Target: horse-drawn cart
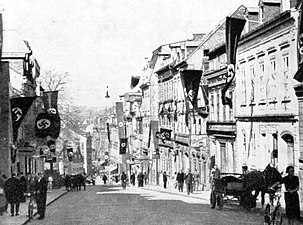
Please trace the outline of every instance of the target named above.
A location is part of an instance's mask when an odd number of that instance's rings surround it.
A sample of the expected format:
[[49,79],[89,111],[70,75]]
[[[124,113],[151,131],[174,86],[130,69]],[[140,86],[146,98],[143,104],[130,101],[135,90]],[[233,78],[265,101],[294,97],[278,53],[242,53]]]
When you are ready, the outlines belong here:
[[217,203],[219,208],[223,208],[223,201],[233,200],[238,201],[241,203],[241,199],[243,194],[244,188],[244,184],[243,180],[239,178],[242,174],[230,173],[222,173],[220,179],[213,179],[212,185],[211,200],[211,204],[213,209]]

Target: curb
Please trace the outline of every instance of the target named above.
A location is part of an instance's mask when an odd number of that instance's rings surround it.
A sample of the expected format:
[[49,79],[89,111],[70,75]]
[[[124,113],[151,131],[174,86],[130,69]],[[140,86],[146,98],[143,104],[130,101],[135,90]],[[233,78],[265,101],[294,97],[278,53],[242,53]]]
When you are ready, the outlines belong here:
[[[69,191],[66,191],[60,194],[50,201],[51,202],[46,203],[46,207],[50,205],[51,204],[64,195]],[[33,219],[29,219],[29,218],[23,223],[21,224],[24,225],[25,225],[31,221]],[[33,215],[34,218],[38,213],[36,211]]]

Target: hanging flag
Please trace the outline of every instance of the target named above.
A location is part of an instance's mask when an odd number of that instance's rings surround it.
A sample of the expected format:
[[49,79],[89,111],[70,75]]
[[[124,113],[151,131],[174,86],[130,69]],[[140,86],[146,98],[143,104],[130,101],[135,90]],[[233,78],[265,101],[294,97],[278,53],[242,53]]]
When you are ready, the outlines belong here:
[[303,17],[302,19],[303,15],[303,4],[301,3],[299,12],[300,11],[298,23],[297,36],[297,46],[298,56],[297,60],[298,66],[298,70],[294,76],[294,80],[295,78],[298,82],[302,82],[303,80]]
[[58,114],[41,113],[37,115],[35,126],[36,136],[42,138],[49,136],[54,139],[55,139],[59,136],[60,132],[60,118]]
[[107,126],[107,130],[108,142],[110,143],[111,142],[110,137],[110,129],[108,121],[106,124]]
[[22,97],[12,98],[10,99],[11,105],[12,124],[13,132],[13,140],[16,141],[17,139],[18,134],[18,130],[20,126],[23,119],[27,113],[32,104],[36,98],[36,96],[34,97]]
[[120,154],[126,154],[127,142],[127,138],[120,138]]
[[197,106],[197,100],[200,83],[202,75],[202,71],[200,70],[183,70],[181,73],[181,79],[185,93],[185,95],[186,99],[190,101],[193,106],[193,107]]
[[58,108],[57,104],[58,96],[58,91],[45,91],[47,92],[43,92],[43,101],[45,109],[46,112],[50,114],[58,114]]
[[131,89],[137,86],[139,82],[140,78],[139,76],[131,76],[131,83],[130,87]]
[[124,119],[123,114],[123,103],[121,102],[116,102],[116,111],[118,126],[118,137],[120,138],[124,138],[125,136],[125,128],[126,128]]
[[246,20],[235,18],[227,17],[226,20],[226,43],[227,65],[227,73],[228,73],[227,77],[231,77],[231,79],[228,83],[226,77],[226,83],[224,87],[221,92],[221,97],[223,106],[224,105],[229,105],[230,108],[232,108],[232,100],[226,96],[226,92],[230,86],[234,77],[235,73],[236,55],[239,40],[243,29],[246,22]]

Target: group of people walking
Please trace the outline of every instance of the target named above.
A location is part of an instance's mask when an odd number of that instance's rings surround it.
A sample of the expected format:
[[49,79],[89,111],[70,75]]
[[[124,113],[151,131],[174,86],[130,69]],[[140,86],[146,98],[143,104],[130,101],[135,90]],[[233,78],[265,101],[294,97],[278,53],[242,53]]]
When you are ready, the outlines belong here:
[[[181,170],[177,173],[175,177],[173,177],[173,180],[176,179],[176,181],[174,184],[175,188],[179,188],[178,189],[179,192],[183,192],[184,186],[185,183],[186,190],[188,195],[191,193],[193,193],[195,183],[194,174],[190,172],[192,171],[189,168],[185,174],[182,170]],[[163,186],[166,190],[169,175],[164,171],[162,175],[163,179]]]
[[2,188],[3,190],[0,208],[0,215],[8,212],[8,205],[10,205],[10,210],[11,216],[19,216],[19,211],[20,203],[25,203],[27,195],[35,196],[39,218],[37,219],[43,219],[45,215],[46,201],[48,184],[47,179],[43,177],[42,173],[38,173],[36,177],[30,173],[26,178],[23,173],[18,174],[18,177],[14,172],[11,177],[7,179],[6,175],[2,175],[1,178]]

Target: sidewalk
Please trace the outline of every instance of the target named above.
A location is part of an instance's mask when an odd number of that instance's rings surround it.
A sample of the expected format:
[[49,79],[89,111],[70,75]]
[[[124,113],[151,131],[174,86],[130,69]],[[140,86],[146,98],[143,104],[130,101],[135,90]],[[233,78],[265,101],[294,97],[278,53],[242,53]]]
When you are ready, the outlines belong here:
[[[19,213],[20,215],[12,217],[10,214],[10,206],[8,206],[8,213],[4,213],[4,215],[2,216],[0,216],[1,225],[22,225],[27,223],[29,219],[27,216],[28,214],[28,199],[26,203],[22,203],[20,204]],[[64,187],[59,189],[53,189],[52,192],[48,192],[47,195],[47,201],[46,205],[48,206],[49,205],[57,199],[66,193],[67,193]],[[35,216],[37,213],[37,209],[35,209],[34,214]],[[46,210],[46,216],[47,214],[47,208]]]
[[[193,198],[202,199],[200,200],[205,200],[210,203],[210,195],[211,191],[210,190],[206,190],[202,191],[202,190],[195,191],[189,195],[187,195],[187,192],[185,187],[184,186],[183,192],[179,192],[178,190],[171,186],[168,186],[167,189],[164,189],[163,186],[150,184],[144,186],[143,189],[148,190],[156,191],[158,192],[167,193],[175,195],[187,196]],[[262,209],[260,197],[259,198],[257,201],[256,209]],[[283,209],[284,215],[284,217],[286,217],[285,212],[285,204],[284,199],[280,201]],[[300,222],[303,222],[303,209],[301,209],[301,215]]]
[[144,185],[143,189],[150,190],[158,191],[159,192],[168,193],[176,195],[186,196],[192,198],[196,198],[207,201],[209,202],[210,196],[211,191],[206,190],[202,191],[203,190],[194,191],[188,195],[187,192],[186,188],[184,186],[183,192],[179,192],[178,189],[168,185],[168,186],[165,190],[164,187],[159,185],[154,185],[150,184],[148,185]]

